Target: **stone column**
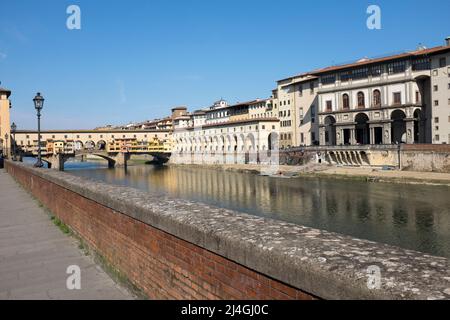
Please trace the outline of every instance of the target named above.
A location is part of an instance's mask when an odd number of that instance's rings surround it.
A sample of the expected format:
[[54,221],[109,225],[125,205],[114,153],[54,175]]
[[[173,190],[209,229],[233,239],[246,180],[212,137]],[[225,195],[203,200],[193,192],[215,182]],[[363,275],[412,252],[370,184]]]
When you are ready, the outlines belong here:
[[336,130],[336,145],[342,145],[343,143],[343,130],[339,127],[337,127]]
[[115,162],[115,166],[118,167],[127,167],[127,161],[129,160],[130,156],[130,154],[129,153],[121,152],[114,157]]
[[414,121],[412,120],[407,120],[406,123],[406,143],[409,144],[414,144]]
[[370,145],[374,145],[375,143],[375,138],[374,131],[375,133],[374,127],[370,127]]
[[350,144],[352,145],[356,145],[356,138],[355,133],[356,129],[355,128],[351,128],[353,129],[350,129]]
[[383,126],[383,144],[391,144],[391,123],[389,122],[390,123],[385,123]]
[[56,170],[63,171],[64,171],[64,167],[65,159],[63,154],[55,154],[49,159],[51,163],[51,168]]
[[322,146],[326,145],[325,136],[325,130],[326,130],[324,126],[323,126],[319,128],[319,133],[320,145]]

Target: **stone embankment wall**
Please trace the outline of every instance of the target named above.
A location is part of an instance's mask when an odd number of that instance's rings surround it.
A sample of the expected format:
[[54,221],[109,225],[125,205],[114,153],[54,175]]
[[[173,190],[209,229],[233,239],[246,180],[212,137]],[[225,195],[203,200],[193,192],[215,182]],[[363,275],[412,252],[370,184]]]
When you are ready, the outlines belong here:
[[44,169],[38,169],[7,161],[6,170],[26,189],[54,214],[70,227],[92,248],[152,299],[417,299],[450,299],[450,263],[448,259],[429,256],[421,253],[273,220],[249,215],[200,203],[143,192],[135,189],[96,182],[61,172]]
[[366,166],[381,167],[386,166],[399,168],[410,171],[437,172],[450,173],[450,145],[433,145],[411,144],[413,145],[371,146],[353,146],[331,147],[315,147],[297,148],[289,150],[280,151],[280,164],[295,165],[304,165],[310,163],[318,163],[335,165],[354,166]]

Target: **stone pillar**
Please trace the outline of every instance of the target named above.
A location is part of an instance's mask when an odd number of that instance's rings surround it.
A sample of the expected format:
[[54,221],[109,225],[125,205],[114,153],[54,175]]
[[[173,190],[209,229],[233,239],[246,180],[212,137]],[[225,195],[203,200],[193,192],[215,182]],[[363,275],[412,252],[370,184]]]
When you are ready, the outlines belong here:
[[406,123],[406,143],[409,144],[414,144],[414,121],[412,120],[407,120]]
[[320,139],[319,141],[321,146],[322,146],[326,145],[325,136],[325,130],[326,130],[324,126],[323,126],[319,128],[319,137],[320,135],[319,139]]
[[114,160],[110,159],[108,159],[108,168],[111,169],[115,167],[115,163],[116,163]]
[[375,143],[375,136],[374,131],[375,133],[374,127],[370,127],[370,145],[374,145]]
[[64,167],[65,159],[63,154],[53,154],[49,160],[49,161],[51,164],[51,168],[55,170],[64,171]]
[[118,167],[127,167],[127,162],[130,158],[130,154],[129,153],[121,152],[114,157],[115,162],[115,166]]
[[352,145],[356,145],[356,138],[355,133],[356,129],[352,128],[351,130],[350,128],[350,144]]
[[342,128],[338,128],[340,127],[336,128],[336,145],[338,145],[338,146],[343,144],[343,132]]
[[389,122],[390,123],[385,123],[383,126],[383,144],[391,144],[391,123]]

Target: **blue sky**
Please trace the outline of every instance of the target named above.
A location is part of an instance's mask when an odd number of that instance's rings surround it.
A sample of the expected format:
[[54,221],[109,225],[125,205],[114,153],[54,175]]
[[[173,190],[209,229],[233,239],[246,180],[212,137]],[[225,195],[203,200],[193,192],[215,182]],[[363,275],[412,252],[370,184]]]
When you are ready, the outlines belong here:
[[[276,80],[319,67],[382,54],[414,49],[420,43],[430,47],[443,44],[445,37],[450,35],[450,0],[406,1],[373,1],[351,0],[340,1],[246,0],[209,1],[91,0],[82,1],[48,0],[33,1],[17,0],[13,1],[1,0],[2,16],[0,23],[0,76],[1,86],[12,90],[12,120],[21,128],[36,128],[32,98],[38,90],[47,98],[43,112],[43,127],[48,129],[69,128],[91,128],[106,124],[120,124],[168,115],[172,106],[185,105],[192,109],[209,106],[212,102],[222,97],[232,103],[270,95]],[[81,30],[67,30],[66,25],[66,9],[71,3],[81,7]],[[382,30],[368,30],[366,9],[371,3],[381,7]]]

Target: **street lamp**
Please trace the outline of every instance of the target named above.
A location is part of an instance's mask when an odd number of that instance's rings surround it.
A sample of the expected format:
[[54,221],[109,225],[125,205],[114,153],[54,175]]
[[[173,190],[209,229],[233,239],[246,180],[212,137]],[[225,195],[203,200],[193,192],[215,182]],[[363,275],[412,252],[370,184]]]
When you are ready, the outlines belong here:
[[13,161],[16,161],[16,139],[15,135],[17,127],[15,123],[13,122],[11,125],[11,132],[13,136],[13,142],[12,140],[13,150]]
[[33,100],[35,108],[37,112],[38,124],[38,157],[37,161],[34,166],[39,168],[43,167],[43,163],[41,160],[41,142],[40,123],[41,111],[43,107],[44,101],[44,99],[39,92],[38,92],[34,99]]
[[8,147],[8,135],[9,134],[5,133],[5,157],[8,158],[9,158]]

